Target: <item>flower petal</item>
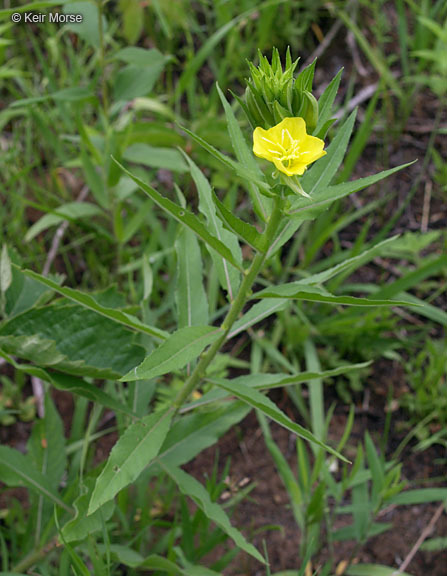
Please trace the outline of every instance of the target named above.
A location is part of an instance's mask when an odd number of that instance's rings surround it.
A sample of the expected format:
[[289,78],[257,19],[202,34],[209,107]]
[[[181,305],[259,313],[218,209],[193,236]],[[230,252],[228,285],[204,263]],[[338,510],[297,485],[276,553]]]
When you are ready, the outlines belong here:
[[275,157],[279,154],[274,154],[274,152],[280,152],[276,143],[271,134],[271,130],[265,130],[261,127],[257,127],[253,134],[253,151],[255,155],[261,158],[264,158],[270,161],[273,161],[273,157]]

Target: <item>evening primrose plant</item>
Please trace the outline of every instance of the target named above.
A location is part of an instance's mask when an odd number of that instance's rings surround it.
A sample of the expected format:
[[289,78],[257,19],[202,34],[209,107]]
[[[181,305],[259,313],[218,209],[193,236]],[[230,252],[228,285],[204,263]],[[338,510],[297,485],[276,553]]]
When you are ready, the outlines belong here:
[[[339,274],[351,272],[379,254],[389,240],[320,272],[276,285],[269,270],[271,260],[306,220],[313,220],[334,201],[382,180],[403,166],[351,182],[333,184],[354,127],[355,112],[333,134],[330,143],[326,133],[333,123],[332,110],[341,74],[333,78],[317,101],[312,92],[315,62],[294,76],[298,63],[287,52],[285,70],[275,49],[271,63],[262,55],[258,68],[251,64],[246,96],[239,100],[252,128],[249,144],[224,93],[217,87],[224,110],[235,159],[224,154],[215,147],[184,127],[185,133],[234,174],[253,205],[253,222],[243,221],[212,189],[205,175],[187,154],[183,154],[198,194],[198,214],[189,209],[181,188],[176,187],[177,201],[166,197],[115,159],[120,178],[133,180],[155,205],[178,223],[176,246],[177,276],[172,281],[176,311],[176,327],[151,325],[150,309],[142,305],[142,318],[127,308],[113,290],[105,294],[87,294],[61,285],[60,281],[9,265],[11,281],[1,286],[6,317],[0,326],[0,351],[14,369],[81,397],[85,411],[73,418],[80,423],[87,413],[87,400],[94,403],[87,430],[73,459],[79,490],[60,482],[68,463],[62,459],[50,483],[40,465],[46,445],[37,441],[38,460],[7,447],[0,448],[0,479],[9,486],[24,485],[48,506],[43,509],[49,526],[40,534],[36,547],[13,567],[17,572],[24,572],[54,550],[58,541],[82,563],[81,556],[94,548],[108,566],[116,556],[120,565],[185,574],[195,574],[191,558],[173,544],[178,536],[172,531],[169,551],[147,539],[136,552],[133,539],[113,541],[115,523],[128,524],[120,505],[131,493],[165,477],[212,522],[241,549],[263,564],[265,558],[231,523],[225,510],[212,500],[205,486],[181,468],[254,409],[310,444],[319,456],[346,461],[345,457],[328,444],[324,427],[304,427],[285,414],[265,393],[274,388],[294,386],[361,369],[366,364],[341,366],[327,372],[318,368],[292,373],[265,373],[257,369],[232,379],[230,370],[216,371],[216,366],[229,365],[227,344],[251,327],[287,308],[290,303],[304,301],[329,305],[369,307],[407,305],[404,301],[373,297],[357,297],[329,290],[326,283]],[[106,461],[89,472],[86,466],[88,450],[104,407],[116,413],[118,437]],[[212,316],[204,278],[206,269],[216,280],[221,291],[220,306]],[[175,381],[175,392],[170,402],[154,402],[157,386]],[[56,455],[64,453],[61,436],[47,430],[47,441]],[[143,273],[145,300],[150,300],[151,271],[148,263]],[[62,429],[48,398],[48,412],[54,416],[53,431]],[[48,304],[52,293],[63,297]],[[98,379],[106,383],[98,388]],[[56,510],[52,521],[51,506]]]

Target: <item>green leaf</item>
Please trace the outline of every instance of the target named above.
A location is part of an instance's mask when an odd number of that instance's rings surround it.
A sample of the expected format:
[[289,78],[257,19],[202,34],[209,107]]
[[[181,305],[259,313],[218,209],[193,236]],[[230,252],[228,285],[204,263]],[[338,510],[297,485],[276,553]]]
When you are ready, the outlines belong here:
[[239,320],[234,323],[230,332],[227,338],[231,338],[269,316],[284,309],[289,304],[289,299],[281,299],[277,298],[269,299],[266,298],[252,306],[249,311],[244,314]]
[[321,134],[324,127],[331,118],[332,114],[332,109],[338,90],[343,71],[343,67],[332,80],[321,95],[318,101],[318,109],[319,113],[317,126],[314,132],[314,135],[324,139],[325,134]]
[[[369,499],[368,486],[367,482],[364,482],[357,485],[352,488],[352,511],[354,523],[355,538],[357,542],[361,543],[365,541],[367,537],[371,514],[372,514],[372,507]],[[361,465],[363,469],[363,463]]]
[[385,298],[392,296],[400,292],[419,285],[425,279],[430,277],[447,271],[447,254],[442,254],[441,256],[427,262],[413,270],[404,274],[401,278],[387,285],[380,288],[374,295],[374,297]]
[[8,254],[8,250],[6,244],[3,244],[0,259],[0,290],[2,294],[5,294],[7,290],[8,290],[12,283],[12,275],[11,262]]
[[[225,112],[227,122],[228,130],[234,151],[239,162],[251,172],[256,175],[257,180],[265,181],[265,178],[256,161],[253,153],[248,146],[230,105],[226,99],[218,84],[215,84]],[[271,210],[271,200],[262,195],[258,187],[253,182],[244,180],[243,182],[247,187],[255,209],[263,221],[266,221]]]
[[388,501],[389,504],[402,505],[410,505],[423,504],[431,502],[443,501],[447,501],[447,488],[435,488],[418,489],[405,491],[391,497]]
[[266,562],[254,546],[247,542],[243,535],[236,529],[231,524],[228,517],[222,508],[211,500],[207,491],[196,479],[189,475],[179,468],[163,463],[162,467],[176,483],[183,494],[193,499],[194,501],[210,520],[211,520],[225,532],[235,543],[240,548],[264,564]]
[[144,14],[145,10],[144,7],[139,0],[120,0],[119,6],[122,12],[123,22],[123,34],[128,44],[132,44],[136,43],[140,37],[144,27]]
[[[223,228],[222,224],[216,214],[211,187],[208,181],[203,174],[191,159],[185,155],[185,157],[190,167],[191,174],[196,185],[199,198],[199,210],[206,217],[208,230],[229,248],[237,262],[242,266],[242,253],[236,236],[231,232]],[[227,291],[229,300],[233,300],[240,284],[240,274],[234,269],[229,267],[226,260],[217,255],[214,251],[210,250],[213,261],[216,267],[220,283],[223,289]]]
[[215,194],[213,196],[213,200],[218,210],[219,215],[227,228],[237,235],[248,244],[261,253],[265,250],[265,243],[262,234],[260,234],[254,226],[240,219],[227,209],[223,203],[219,200]]
[[35,469],[29,457],[7,446],[0,446],[0,481],[9,486],[24,486],[43,496],[57,505],[68,511],[71,511],[70,507],[65,504],[51,487],[47,479],[42,473]]
[[133,369],[120,379],[124,382],[145,379],[150,379],[180,369],[193,360],[209,345],[215,341],[221,336],[222,332],[219,328],[208,326],[193,326],[183,328],[174,333],[156,349],[138,366]]
[[217,385],[253,407],[259,410],[271,419],[292,432],[306,440],[315,443],[337,457],[346,462],[348,461],[335,450],[317,439],[312,433],[293,421],[280,410],[270,399],[260,392],[253,388],[243,385],[239,382],[235,384],[233,381],[225,380],[217,380]]
[[298,198],[292,202],[291,206],[288,212],[290,216],[304,220],[313,219],[326,209],[328,205],[335,201],[357,192],[386,178],[396,172],[409,166],[414,163],[412,162],[367,177],[333,186],[326,186],[316,190],[312,198]]
[[157,49],[146,49],[139,47],[126,47],[115,53],[113,57],[114,60],[119,60],[128,64],[143,68],[157,68],[160,73],[165,64],[170,58],[165,56]]
[[15,108],[37,104],[52,100],[64,102],[76,102],[86,100],[92,98],[94,95],[91,90],[80,86],[76,86],[71,88],[62,89],[46,95],[21,99],[17,100],[10,104],[9,108]]
[[74,221],[85,218],[89,218],[98,215],[104,215],[103,210],[96,205],[86,202],[73,202],[62,205],[50,213],[46,214],[30,227],[25,236],[25,241],[29,242],[39,234],[50,227],[57,225],[66,220],[74,222]]
[[178,324],[179,328],[198,325],[204,325],[208,324],[208,303],[206,294],[203,285],[203,269],[200,248],[198,241],[194,233],[188,229],[183,228],[180,232],[176,241],[175,246],[177,254],[177,268],[178,272],[177,279],[176,300],[178,315]]
[[187,171],[187,167],[179,151],[168,148],[156,147],[141,143],[136,143],[127,148],[123,154],[123,158],[130,162],[158,169],[160,168],[180,173]]
[[66,458],[64,429],[62,421],[49,394],[45,394],[45,417],[35,422],[33,428],[27,447],[29,456],[32,461],[35,468],[44,474],[53,490],[56,492],[58,488],[67,464]]
[[270,186],[264,181],[259,179],[256,173],[250,170],[239,162],[236,162],[229,157],[223,154],[213,146],[197,135],[183,126],[180,126],[181,130],[188,134],[189,136],[210,154],[224,164],[225,166],[233,171],[244,181],[248,180],[267,193],[270,193]]
[[157,455],[168,433],[173,413],[171,408],[147,416],[129,426],[123,435],[114,446],[103,470],[98,478],[89,504],[88,515],[92,514],[104,504],[112,499],[122,489],[135,481],[144,469]]
[[68,287],[62,287],[50,279],[30,270],[21,270],[23,274],[63,296],[92,311],[113,321],[138,331],[158,338],[163,340],[167,338],[168,333],[155,327],[149,326],[143,323],[137,318],[119,310],[103,306],[97,302],[93,296]]
[[295,520],[300,529],[305,528],[305,522],[303,514],[303,498],[300,487],[286,459],[272,437],[267,420],[261,412],[257,412],[257,416],[264,438],[264,442],[272,457],[279,474],[288,494]]
[[58,304],[32,309],[13,318],[2,325],[0,329],[0,347],[8,354],[15,355],[40,365],[46,365],[61,371],[76,375],[84,375],[101,378],[115,378],[123,375],[133,366],[141,362],[144,356],[144,349],[134,343],[134,335],[120,325],[79,306],[67,304]]
[[[68,5],[63,7],[63,13],[70,13],[81,14],[83,18],[81,23],[64,24],[63,30],[69,31],[76,35],[80,36],[84,40],[90,45],[98,49],[100,48],[101,40],[99,29],[99,10],[98,5],[88,2],[77,1],[79,2],[69,2]],[[107,22],[105,16],[102,16],[102,28],[105,34],[107,30]]]
[[[369,366],[371,362],[345,365],[334,369],[318,372],[302,372],[291,376],[286,374],[252,374],[231,379],[234,385],[240,384],[261,390],[266,390],[304,383],[317,379],[331,378],[331,377],[363,369]],[[224,390],[214,389],[205,394],[198,400],[187,405],[187,409],[207,404],[226,398],[228,395]],[[218,385],[219,381],[226,382],[226,380],[210,377],[209,381],[214,384]]]
[[348,568],[346,572],[347,576],[396,576],[397,574],[400,576],[412,576],[405,572],[399,572],[396,568],[392,568],[376,564],[358,564],[356,565],[352,565]]
[[211,235],[196,216],[190,212],[180,207],[173,202],[163,196],[153,188],[136,177],[123,167],[120,163],[113,159],[118,166],[122,169],[124,173],[131,177],[144,192],[159,206],[178,221],[188,227],[199,236],[202,240],[208,244],[217,252],[237,269],[242,271],[241,265],[237,263],[228,247],[215,237]]
[[169,464],[175,466],[180,466],[190,461],[198,454],[208,447],[215,444],[219,438],[240,421],[248,414],[249,408],[241,402],[235,402],[206,411],[183,416],[173,424],[156,459],[149,467],[156,468],[157,462]]
[[103,529],[104,523],[110,519],[114,511],[115,505],[113,501],[107,503],[100,509],[87,517],[88,506],[93,489],[94,481],[91,477],[84,480],[84,485],[80,487],[80,494],[75,500],[73,504],[76,511],[75,517],[68,521],[62,528],[62,536],[66,542],[79,541],[84,540],[88,535]]
[[302,187],[311,197],[316,192],[327,187],[336,173],[343,160],[354,125],[356,114],[355,110],[348,118],[340,129],[338,130],[336,135],[327,149],[327,154],[312,166],[310,170],[303,175],[302,182]]
[[29,277],[24,276],[21,271],[16,266],[12,266],[12,283],[7,292],[6,297],[6,314],[10,317],[16,316],[34,306],[44,299],[49,291],[47,287],[42,285]]
[[344,258],[341,263],[316,274],[311,275],[299,281],[300,283],[308,285],[320,284],[326,282],[338,274],[348,271],[352,272],[371,260],[380,254],[387,254],[391,244],[394,244],[399,237],[395,236],[385,240],[356,256],[349,258]]
[[62,390],[79,395],[91,401],[107,407],[117,412],[122,412],[134,417],[135,415],[125,404],[117,400],[105,392],[99,387],[89,383],[82,379],[77,377],[52,371],[51,373],[46,371],[42,368],[22,363],[18,363],[10,356],[0,349],[0,356],[2,357],[16,369],[47,382],[56,388]]
[[322,287],[312,285],[308,285],[299,281],[263,289],[253,295],[253,299],[264,298],[287,298],[332,304],[337,304],[357,306],[409,306],[404,300],[385,300],[351,297],[353,296],[337,296],[332,294]]
[[110,210],[110,198],[102,175],[97,165],[101,160],[96,160],[96,165],[93,160],[98,151],[93,146],[85,130],[81,134],[81,138],[82,140],[80,157],[85,180],[94,198],[99,205],[106,210]]

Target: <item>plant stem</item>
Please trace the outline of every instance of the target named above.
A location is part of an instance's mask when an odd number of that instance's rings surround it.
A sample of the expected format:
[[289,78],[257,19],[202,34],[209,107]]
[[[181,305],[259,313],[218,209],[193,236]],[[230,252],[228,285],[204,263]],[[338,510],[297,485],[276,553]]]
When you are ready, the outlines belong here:
[[233,325],[251,294],[251,289],[266,259],[269,245],[273,241],[279,225],[282,213],[283,201],[282,197],[276,196],[274,200],[272,213],[266,227],[264,234],[267,244],[262,252],[258,252],[254,258],[249,269],[245,273],[245,275],[237,294],[231,305],[229,310],[221,326],[223,333],[202,356],[197,365],[177,395],[174,401],[175,414],[179,410],[188,397],[205,375],[206,370],[224,343]]
[[45,557],[55,548],[58,546],[58,542],[57,538],[55,538],[41,548],[32,552],[21,561],[17,564],[12,569],[14,573],[23,573],[31,567],[36,564]]

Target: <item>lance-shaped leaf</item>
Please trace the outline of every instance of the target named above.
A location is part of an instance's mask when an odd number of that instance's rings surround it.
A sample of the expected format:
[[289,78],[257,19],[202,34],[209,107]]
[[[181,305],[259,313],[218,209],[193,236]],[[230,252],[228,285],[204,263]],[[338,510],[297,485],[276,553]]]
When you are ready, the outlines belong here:
[[202,260],[199,243],[194,233],[183,227],[175,243],[177,258],[177,278],[176,301],[178,313],[178,324],[180,328],[196,325],[206,325],[208,322],[208,303],[206,293],[203,286],[202,271]]
[[265,561],[261,555],[254,546],[250,544],[238,530],[232,526],[228,517],[224,510],[217,504],[211,501],[210,495],[204,487],[194,478],[179,468],[163,462],[162,467],[175,482],[183,494],[193,499],[194,501],[210,520],[211,520],[225,532],[235,543],[240,548],[261,562],[265,564]]
[[311,197],[315,192],[328,186],[342,162],[348,145],[355,121],[356,112],[354,110],[339,130],[327,149],[327,154],[312,166],[312,168],[305,173],[302,179],[302,187]]
[[377,564],[359,564],[355,565],[351,565],[346,572],[347,576],[396,576],[397,574],[400,576],[411,576],[409,573],[400,571],[395,568],[385,566]]
[[325,134],[323,133],[324,129],[328,122],[330,122],[332,114],[332,107],[337,94],[343,70],[343,67],[332,80],[318,100],[318,121],[317,126],[314,132],[314,135],[320,138],[324,138]]
[[98,478],[89,504],[88,515],[92,514],[104,504],[114,498],[119,491],[136,480],[144,469],[157,455],[168,433],[173,412],[171,408],[147,416],[129,426],[123,435],[114,446],[103,470]]
[[219,215],[226,226],[228,228],[248,244],[258,251],[261,252],[265,250],[265,243],[261,233],[260,234],[254,226],[240,219],[227,209],[223,203],[219,200],[215,194],[213,194],[213,199],[218,211]]
[[309,431],[300,425],[294,422],[275,405],[270,399],[260,392],[253,388],[242,384],[239,381],[236,385],[233,381],[227,380],[216,380],[218,386],[245,402],[254,408],[259,410],[275,422],[299,436],[308,441],[316,444],[342,460],[348,462],[344,457],[335,450],[318,439]]
[[166,332],[157,328],[145,324],[137,318],[119,310],[102,306],[90,295],[68,287],[64,287],[60,286],[55,282],[50,279],[30,270],[21,270],[22,273],[43,285],[48,287],[57,293],[79,304],[84,307],[125,326],[164,340],[167,336]]
[[221,406],[217,406],[206,411],[184,415],[173,424],[157,457],[148,467],[156,470],[158,462],[180,466],[190,461],[198,454],[208,447],[215,444],[221,436],[238,423],[247,415],[250,409],[247,405],[241,402],[234,402]]
[[[227,122],[228,130],[234,151],[239,162],[255,175],[261,181],[265,180],[263,174],[258,166],[252,151],[248,146],[240,128],[239,123],[236,119],[232,109],[217,83],[217,90],[225,112]],[[267,220],[271,205],[271,200],[262,195],[257,185],[250,181],[244,180],[256,211],[263,221]]]
[[42,473],[35,469],[30,458],[14,449],[7,446],[0,446],[0,481],[9,486],[25,486],[66,510],[71,512],[71,508],[64,503],[56,492],[51,487],[47,479]]
[[386,178],[396,172],[409,166],[414,163],[412,162],[366,177],[332,186],[328,186],[317,189],[311,199],[303,198],[292,201],[288,214],[294,218],[301,220],[308,220],[316,217],[332,203],[349,195],[357,192]]
[[273,298],[275,299],[265,299],[251,307],[249,311],[244,314],[233,326],[227,338],[231,338],[269,316],[284,309],[289,304],[289,299]]
[[401,300],[385,300],[338,295],[333,295],[324,288],[312,285],[307,285],[299,281],[272,287],[266,288],[253,295],[253,298],[287,298],[332,304],[336,304],[356,306],[409,306],[408,302]]
[[195,215],[187,210],[179,206],[170,200],[164,197],[157,191],[149,185],[141,180],[130,172],[121,164],[117,160],[113,158],[114,162],[120,167],[122,171],[130,177],[156,204],[175,219],[189,228],[199,236],[203,241],[209,245],[236,268],[242,271],[242,267],[237,263],[228,247],[211,234]]
[[354,271],[380,254],[384,252],[384,248],[389,248],[389,245],[397,240],[398,236],[393,237],[385,240],[363,252],[360,254],[350,258],[344,258],[342,262],[332,267],[300,280],[300,283],[308,285],[320,284],[326,282],[338,274],[348,271]]
[[[247,386],[259,390],[267,390],[309,382],[311,384],[313,380],[323,379],[345,374],[363,369],[369,366],[371,362],[344,365],[337,368],[324,371],[307,371],[292,375],[282,374],[253,374],[234,378],[230,381],[235,385]],[[197,400],[186,405],[184,408],[190,410],[194,408],[224,399],[228,397],[229,393],[222,389],[215,388],[204,394],[199,400]],[[221,381],[224,385],[227,380],[214,378],[207,378],[208,381],[218,386]]]
[[257,174],[250,170],[240,163],[233,160],[229,157],[223,154],[218,150],[199,136],[189,130],[185,126],[180,126],[182,130],[186,133],[203,148],[213,156],[238,175],[242,180],[248,180],[254,184],[260,189],[264,190],[267,194],[271,194],[271,190],[269,184],[261,179],[260,181]]
[[[211,186],[201,171],[186,154],[185,157],[190,167],[191,174],[196,185],[199,198],[199,210],[205,217],[207,221],[207,226],[211,233],[228,246],[236,260],[242,265],[242,253],[236,236],[231,232],[225,229],[217,216],[215,206],[213,202]],[[210,250],[211,255],[217,271],[220,283],[223,289],[227,291],[230,302],[234,299],[236,293],[240,283],[240,276],[239,272],[230,267],[227,262],[212,250]]]
[[90,534],[99,531],[103,528],[105,522],[109,520],[113,513],[116,505],[111,501],[104,505],[102,509],[95,512],[87,517],[87,510],[94,484],[94,480],[91,478],[84,479],[84,486],[81,487],[81,493],[76,499],[73,504],[76,511],[75,517],[68,521],[62,528],[62,536],[66,542],[79,541],[83,540]]
[[183,328],[174,333],[156,349],[139,365],[125,375],[121,380],[126,382],[143,379],[150,379],[182,368],[197,357],[207,346],[211,344],[221,336],[222,330],[216,327],[204,326],[192,326]]

